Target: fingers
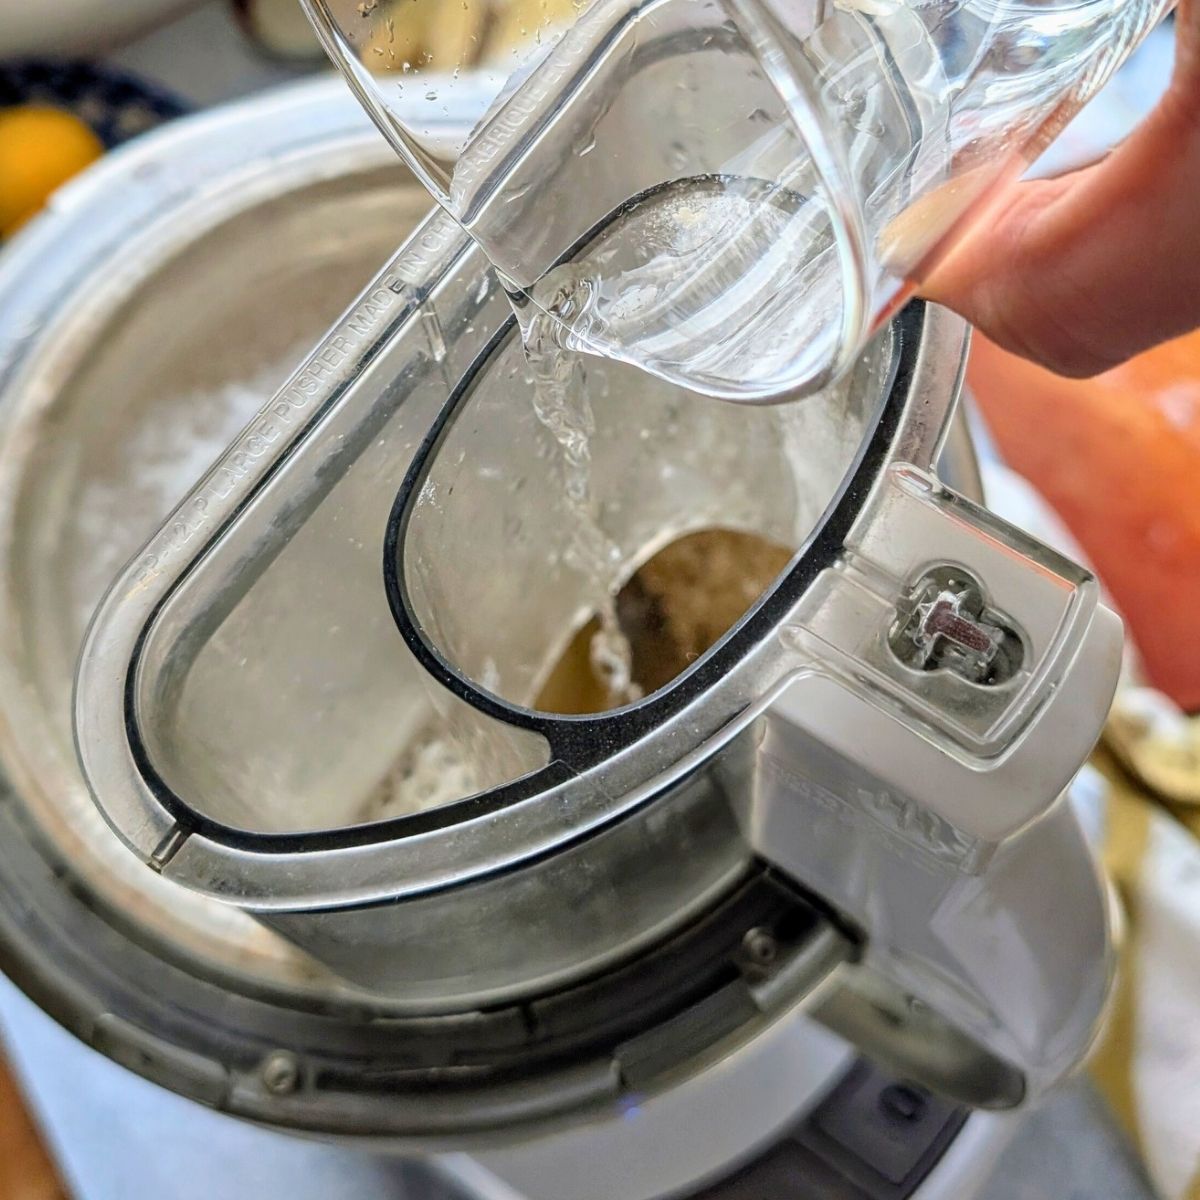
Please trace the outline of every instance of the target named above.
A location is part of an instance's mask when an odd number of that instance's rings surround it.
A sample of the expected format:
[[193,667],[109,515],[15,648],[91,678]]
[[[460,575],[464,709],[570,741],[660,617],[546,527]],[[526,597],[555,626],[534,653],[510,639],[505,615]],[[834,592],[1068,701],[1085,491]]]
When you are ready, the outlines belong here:
[[1158,343],[1200,325],[1200,4],[1194,0],[1180,11],[1178,60],[1172,87],[1155,113],[1105,160],[1063,179],[1018,184],[1005,207],[982,222],[920,288],[923,295],[956,309],[1004,347],[1068,376],[1097,374]]

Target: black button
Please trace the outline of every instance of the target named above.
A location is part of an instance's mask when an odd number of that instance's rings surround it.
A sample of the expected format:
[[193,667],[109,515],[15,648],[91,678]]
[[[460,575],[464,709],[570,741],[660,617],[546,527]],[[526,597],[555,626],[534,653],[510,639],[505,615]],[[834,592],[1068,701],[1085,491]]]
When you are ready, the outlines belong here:
[[828,1147],[836,1164],[854,1178],[860,1177],[850,1164],[856,1162],[895,1187],[900,1187],[921,1170],[921,1165],[958,1113],[957,1106],[914,1085],[896,1079],[862,1062],[811,1117],[812,1129],[834,1144]]
[[892,1118],[907,1122],[920,1122],[926,1110],[928,1095],[909,1085],[897,1083],[887,1087],[879,1094],[879,1104],[882,1111]]

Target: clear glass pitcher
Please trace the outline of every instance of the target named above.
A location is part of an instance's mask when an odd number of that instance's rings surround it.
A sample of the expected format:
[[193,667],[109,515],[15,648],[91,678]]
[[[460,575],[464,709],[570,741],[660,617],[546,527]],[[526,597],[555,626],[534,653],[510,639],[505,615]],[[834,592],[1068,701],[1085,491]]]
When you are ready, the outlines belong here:
[[[495,263],[518,306],[559,344],[632,362],[672,382],[730,400],[763,401],[816,390],[846,370],[868,340],[996,192],[1053,138],[1171,6],[1171,0],[516,0],[494,11],[482,0],[305,0],[323,41],[397,150]],[[400,102],[417,89],[435,117],[463,68],[483,56],[506,85],[498,101],[464,142],[447,144]],[[576,250],[623,209],[623,227],[582,260]]]
[[[761,402],[817,389],[845,371],[872,335],[983,208],[1064,126],[1171,6],[1173,0],[569,0],[511,0],[497,11],[477,0],[305,0],[326,46],[389,139],[440,202],[485,249],[519,307],[561,345],[632,362],[672,382],[722,398]],[[464,68],[482,58],[503,88],[495,104],[465,140],[450,144],[435,134],[435,121]],[[412,121],[414,89],[425,101],[432,121]],[[602,247],[580,254],[601,224],[610,231]]]

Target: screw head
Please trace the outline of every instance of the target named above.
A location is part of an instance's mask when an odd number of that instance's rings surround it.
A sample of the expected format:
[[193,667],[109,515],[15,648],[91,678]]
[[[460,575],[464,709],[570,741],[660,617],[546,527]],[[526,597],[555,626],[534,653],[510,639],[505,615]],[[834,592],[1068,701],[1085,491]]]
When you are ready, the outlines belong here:
[[748,930],[743,939],[742,946],[743,953],[748,963],[760,970],[768,968],[776,959],[779,948],[777,940],[769,930],[759,927]]
[[269,1054],[263,1061],[261,1068],[261,1078],[266,1089],[275,1095],[286,1095],[296,1090],[300,1080],[300,1070],[298,1061],[292,1053],[282,1050],[278,1050]]

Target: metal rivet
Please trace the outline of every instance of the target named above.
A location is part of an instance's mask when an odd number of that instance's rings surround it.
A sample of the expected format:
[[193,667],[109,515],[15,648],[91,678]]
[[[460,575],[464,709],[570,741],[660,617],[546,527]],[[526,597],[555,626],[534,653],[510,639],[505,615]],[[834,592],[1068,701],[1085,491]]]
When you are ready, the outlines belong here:
[[279,1050],[271,1053],[264,1060],[261,1067],[261,1075],[263,1083],[270,1092],[277,1095],[289,1094],[295,1090],[300,1081],[300,1068],[296,1058],[291,1052]]
[[759,968],[766,968],[774,962],[778,953],[778,942],[770,931],[759,926],[748,931],[743,938],[742,948],[747,961]]

